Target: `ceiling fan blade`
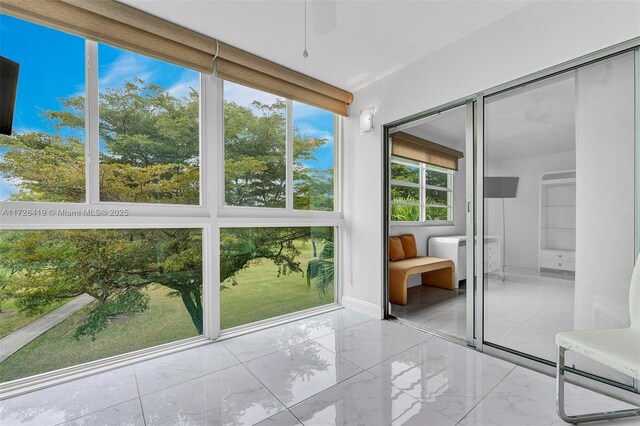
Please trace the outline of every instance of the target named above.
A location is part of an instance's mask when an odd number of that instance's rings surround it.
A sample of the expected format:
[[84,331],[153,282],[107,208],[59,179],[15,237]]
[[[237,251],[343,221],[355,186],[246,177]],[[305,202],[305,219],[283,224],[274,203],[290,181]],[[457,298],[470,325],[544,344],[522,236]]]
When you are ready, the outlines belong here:
[[333,32],[336,28],[336,4],[335,0],[312,0],[311,3],[312,8],[311,12],[313,19],[313,24],[314,34],[319,35],[324,35]]

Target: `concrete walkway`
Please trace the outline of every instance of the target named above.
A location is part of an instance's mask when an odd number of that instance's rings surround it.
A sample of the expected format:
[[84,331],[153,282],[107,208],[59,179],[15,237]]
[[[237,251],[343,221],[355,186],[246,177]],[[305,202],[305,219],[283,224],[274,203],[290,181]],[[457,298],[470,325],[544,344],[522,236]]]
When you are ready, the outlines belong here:
[[93,301],[93,297],[85,293],[75,298],[69,302],[27,325],[6,336],[0,340],[0,363],[39,336],[52,328]]

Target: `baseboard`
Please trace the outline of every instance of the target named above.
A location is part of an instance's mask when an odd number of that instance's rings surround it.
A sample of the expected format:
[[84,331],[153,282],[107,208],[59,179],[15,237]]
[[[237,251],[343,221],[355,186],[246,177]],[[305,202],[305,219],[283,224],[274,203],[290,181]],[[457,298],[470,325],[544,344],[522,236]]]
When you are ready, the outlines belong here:
[[341,301],[342,306],[346,308],[372,317],[378,319],[382,319],[383,315],[381,307],[379,305],[354,298],[347,296],[342,296]]

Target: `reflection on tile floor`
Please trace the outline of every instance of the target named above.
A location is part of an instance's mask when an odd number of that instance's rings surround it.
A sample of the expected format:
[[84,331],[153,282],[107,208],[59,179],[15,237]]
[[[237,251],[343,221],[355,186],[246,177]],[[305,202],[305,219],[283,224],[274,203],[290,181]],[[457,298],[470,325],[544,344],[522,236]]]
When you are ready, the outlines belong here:
[[[485,340],[489,342],[552,361],[556,358],[555,333],[574,329],[574,300],[575,286],[573,280],[565,276],[543,276],[531,271],[506,272],[504,282],[498,275],[488,274],[485,295]],[[461,338],[466,338],[466,294],[463,281],[459,290],[449,290],[426,286],[417,286],[409,289],[407,306],[392,305],[392,313],[397,317],[411,321],[425,328]],[[578,368],[627,384],[631,384],[630,379],[610,369],[602,367],[585,359],[575,362]],[[571,365],[574,361],[574,354],[568,353],[567,364]]]
[[[5,400],[0,406],[0,423],[4,426],[22,424],[47,425],[99,425],[108,424],[131,425],[219,425],[223,424],[298,425],[382,425],[564,424],[554,413],[554,379],[394,323],[378,321],[344,309],[336,311],[217,343],[210,344]],[[567,407],[570,413],[588,410],[621,409],[628,405],[569,384],[567,388]],[[637,419],[615,421],[623,425],[636,424]]]

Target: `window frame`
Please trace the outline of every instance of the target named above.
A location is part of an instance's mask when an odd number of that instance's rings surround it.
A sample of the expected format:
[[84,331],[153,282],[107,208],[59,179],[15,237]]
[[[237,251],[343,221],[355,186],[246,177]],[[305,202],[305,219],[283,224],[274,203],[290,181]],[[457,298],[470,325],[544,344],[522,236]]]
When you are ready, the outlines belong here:
[[[99,161],[91,161],[99,158],[99,109],[98,42],[85,39],[85,201],[78,202],[0,201],[0,230],[197,228],[202,230],[203,287],[202,292],[204,310],[202,335],[130,352],[0,384],[0,394],[3,398],[134,363],[252,331],[336,309],[342,304],[342,286],[348,273],[343,266],[343,258],[348,257],[342,205],[343,147],[344,122],[342,116],[334,115],[334,211],[293,210],[293,158],[291,158],[291,198],[288,202],[289,209],[254,207],[232,207],[224,205],[224,104],[223,81],[214,75],[200,73],[199,137],[200,155],[200,201],[198,205],[152,203],[106,202],[99,200]],[[220,229],[230,227],[280,227],[310,227],[325,226],[334,228],[335,264],[334,303],[288,314],[220,332]],[[94,214],[112,209],[127,210],[126,216],[111,216],[107,214]],[[293,124],[291,114],[287,126],[292,136]],[[64,215],[48,213],[59,209],[69,213]],[[292,108],[292,101],[288,101],[288,108]]]
[[[247,222],[246,220],[241,222],[226,222],[220,225],[217,230],[219,236],[221,229],[242,228],[262,228],[321,227],[333,228],[334,258],[335,269],[334,278],[334,290],[333,294],[334,302],[310,308],[256,321],[251,323],[235,326],[225,329],[220,329],[219,333],[220,337],[225,338],[231,337],[247,332],[272,326],[276,324],[282,324],[294,319],[315,315],[319,312],[336,309],[341,304],[339,300],[341,293],[339,289],[342,273],[342,265],[340,261],[342,244],[341,233],[341,221],[333,222],[333,225],[328,222],[299,222],[295,223],[287,222]],[[217,297],[219,298],[220,291],[218,287]],[[221,318],[221,309],[219,308],[220,316]]]
[[[6,200],[0,201],[0,211],[14,209],[23,210],[61,208],[73,210],[96,207],[108,209],[124,208],[129,210],[131,216],[145,215],[152,216],[158,216],[157,208],[167,209],[167,214],[161,216],[196,216],[205,217],[210,207],[205,170],[205,159],[207,155],[207,144],[203,142],[204,138],[202,132],[204,115],[201,107],[199,121],[200,126],[199,149],[199,204],[113,202],[100,200],[100,185],[99,178],[100,174],[99,125],[100,121],[99,112],[99,82],[98,69],[99,65],[98,50],[99,43],[85,38],[85,89],[84,93],[85,117],[85,200],[81,202],[15,201]],[[203,74],[199,72],[199,90],[201,102],[205,95],[204,90]]]
[[293,165],[294,161],[293,154],[294,150],[293,123],[294,119],[293,112],[293,100],[285,98],[286,129],[285,144],[286,150],[285,154],[286,168],[286,184],[285,207],[239,206],[226,205],[225,168],[224,123],[224,80],[220,80],[222,85],[219,89],[221,95],[220,104],[222,111],[221,141],[218,152],[219,160],[218,166],[220,171],[219,182],[218,213],[219,217],[236,217],[240,216],[274,218],[278,217],[301,218],[324,217],[328,219],[341,218],[342,198],[341,184],[342,158],[342,118],[337,114],[333,113],[334,117],[334,175],[333,192],[334,207],[332,211],[312,210],[302,210],[294,208],[294,192]]
[[[390,219],[392,226],[447,226],[454,225],[454,180],[453,171],[430,165],[421,162],[406,160],[399,157],[391,156],[390,159],[389,199],[390,213],[392,206],[397,205],[419,207],[420,219],[417,221],[399,221]],[[418,183],[402,181],[393,179],[391,168],[392,163],[410,167],[418,168],[419,176]],[[419,202],[415,203],[401,202],[393,201],[392,196],[392,187],[419,188]],[[447,205],[426,204],[426,190],[433,190],[447,193]],[[447,174],[447,188],[427,184],[427,171],[433,171]],[[447,220],[431,220],[426,218],[426,209],[430,207],[435,208],[443,208],[447,209]]]

